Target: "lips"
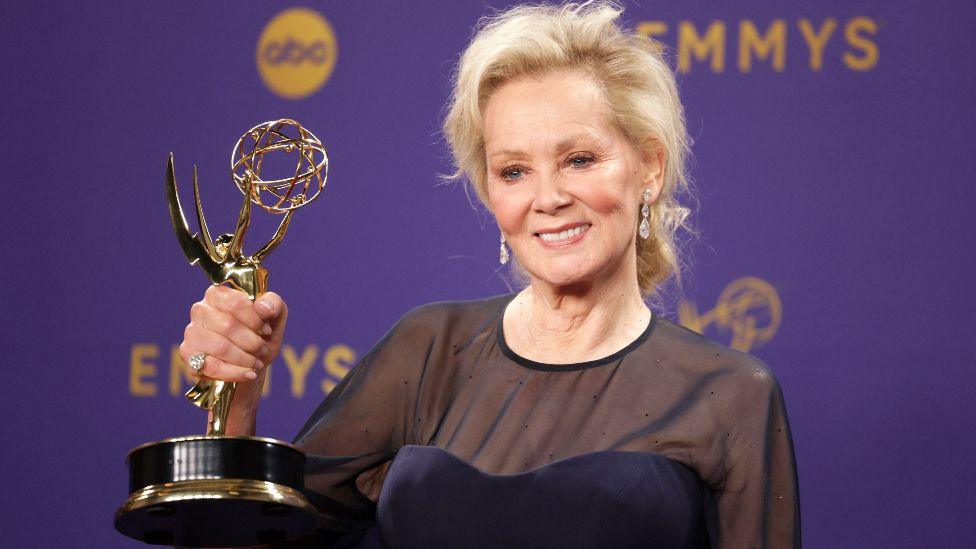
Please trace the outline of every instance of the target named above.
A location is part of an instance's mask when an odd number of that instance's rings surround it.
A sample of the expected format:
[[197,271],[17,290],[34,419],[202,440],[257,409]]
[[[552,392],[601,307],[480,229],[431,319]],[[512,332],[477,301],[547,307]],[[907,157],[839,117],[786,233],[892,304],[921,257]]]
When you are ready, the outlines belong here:
[[591,225],[587,223],[577,223],[540,231],[534,234],[537,237],[545,244],[550,245],[563,245],[572,243],[578,241],[589,229]]

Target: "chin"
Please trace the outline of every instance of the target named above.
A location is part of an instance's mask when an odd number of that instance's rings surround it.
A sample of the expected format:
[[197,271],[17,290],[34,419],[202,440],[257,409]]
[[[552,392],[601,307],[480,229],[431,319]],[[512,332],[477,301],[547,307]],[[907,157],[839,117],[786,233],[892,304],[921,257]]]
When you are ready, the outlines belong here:
[[538,280],[554,286],[571,286],[587,282],[593,279],[594,275],[593,271],[586,269],[581,269],[579,264],[566,268],[554,268],[554,266],[549,266],[538,271],[538,275],[532,275]]

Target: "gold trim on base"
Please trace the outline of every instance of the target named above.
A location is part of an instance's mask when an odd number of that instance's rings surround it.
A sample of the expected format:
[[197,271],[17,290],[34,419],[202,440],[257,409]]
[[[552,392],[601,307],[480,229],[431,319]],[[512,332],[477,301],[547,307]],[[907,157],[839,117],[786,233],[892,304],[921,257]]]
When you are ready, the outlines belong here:
[[246,479],[202,479],[151,485],[131,493],[128,499],[117,511],[115,515],[116,519],[127,513],[151,506],[160,504],[199,499],[223,499],[246,500],[278,504],[298,508],[314,515],[318,512],[301,492],[292,488],[271,482]]

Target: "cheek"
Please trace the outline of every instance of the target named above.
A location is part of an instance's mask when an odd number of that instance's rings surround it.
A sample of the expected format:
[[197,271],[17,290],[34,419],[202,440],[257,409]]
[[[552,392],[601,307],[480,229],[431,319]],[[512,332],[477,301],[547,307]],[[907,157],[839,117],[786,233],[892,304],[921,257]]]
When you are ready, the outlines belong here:
[[591,185],[581,190],[578,196],[597,217],[597,219],[605,223],[610,222],[619,222],[622,218],[626,217],[629,210],[629,201],[624,186],[616,183],[609,179],[605,179],[598,185]]
[[506,190],[488,193],[489,205],[498,225],[504,233],[511,235],[519,233],[520,229],[524,222],[527,209],[527,205],[523,204],[524,200],[521,200],[517,193]]
[[622,214],[625,207],[622,201],[622,197],[615,194],[607,193],[593,193],[588,198],[587,203],[594,212],[602,217],[612,218]]
[[624,238],[629,238],[629,234],[637,223],[637,204],[629,194],[638,192],[628,183],[632,180],[627,177],[621,177],[622,174],[614,174],[618,177],[611,176],[604,178],[601,185],[592,185],[581,191],[580,197],[594,214],[595,221],[605,228],[604,234],[611,238],[618,233]]

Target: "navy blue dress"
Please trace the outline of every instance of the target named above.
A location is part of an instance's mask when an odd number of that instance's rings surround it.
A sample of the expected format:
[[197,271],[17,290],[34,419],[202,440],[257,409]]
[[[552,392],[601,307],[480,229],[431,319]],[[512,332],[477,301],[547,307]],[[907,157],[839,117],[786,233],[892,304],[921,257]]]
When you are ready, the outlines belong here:
[[294,441],[308,456],[306,484],[309,497],[321,512],[318,532],[288,545],[296,547],[388,548],[598,548],[800,547],[799,505],[792,441],[780,388],[768,367],[755,357],[728,348],[655,315],[642,334],[627,347],[603,359],[577,364],[551,365],[530,361],[514,353],[505,343],[502,315],[513,294],[471,302],[445,302],[423,306],[408,313],[362,360],[324,400]]

